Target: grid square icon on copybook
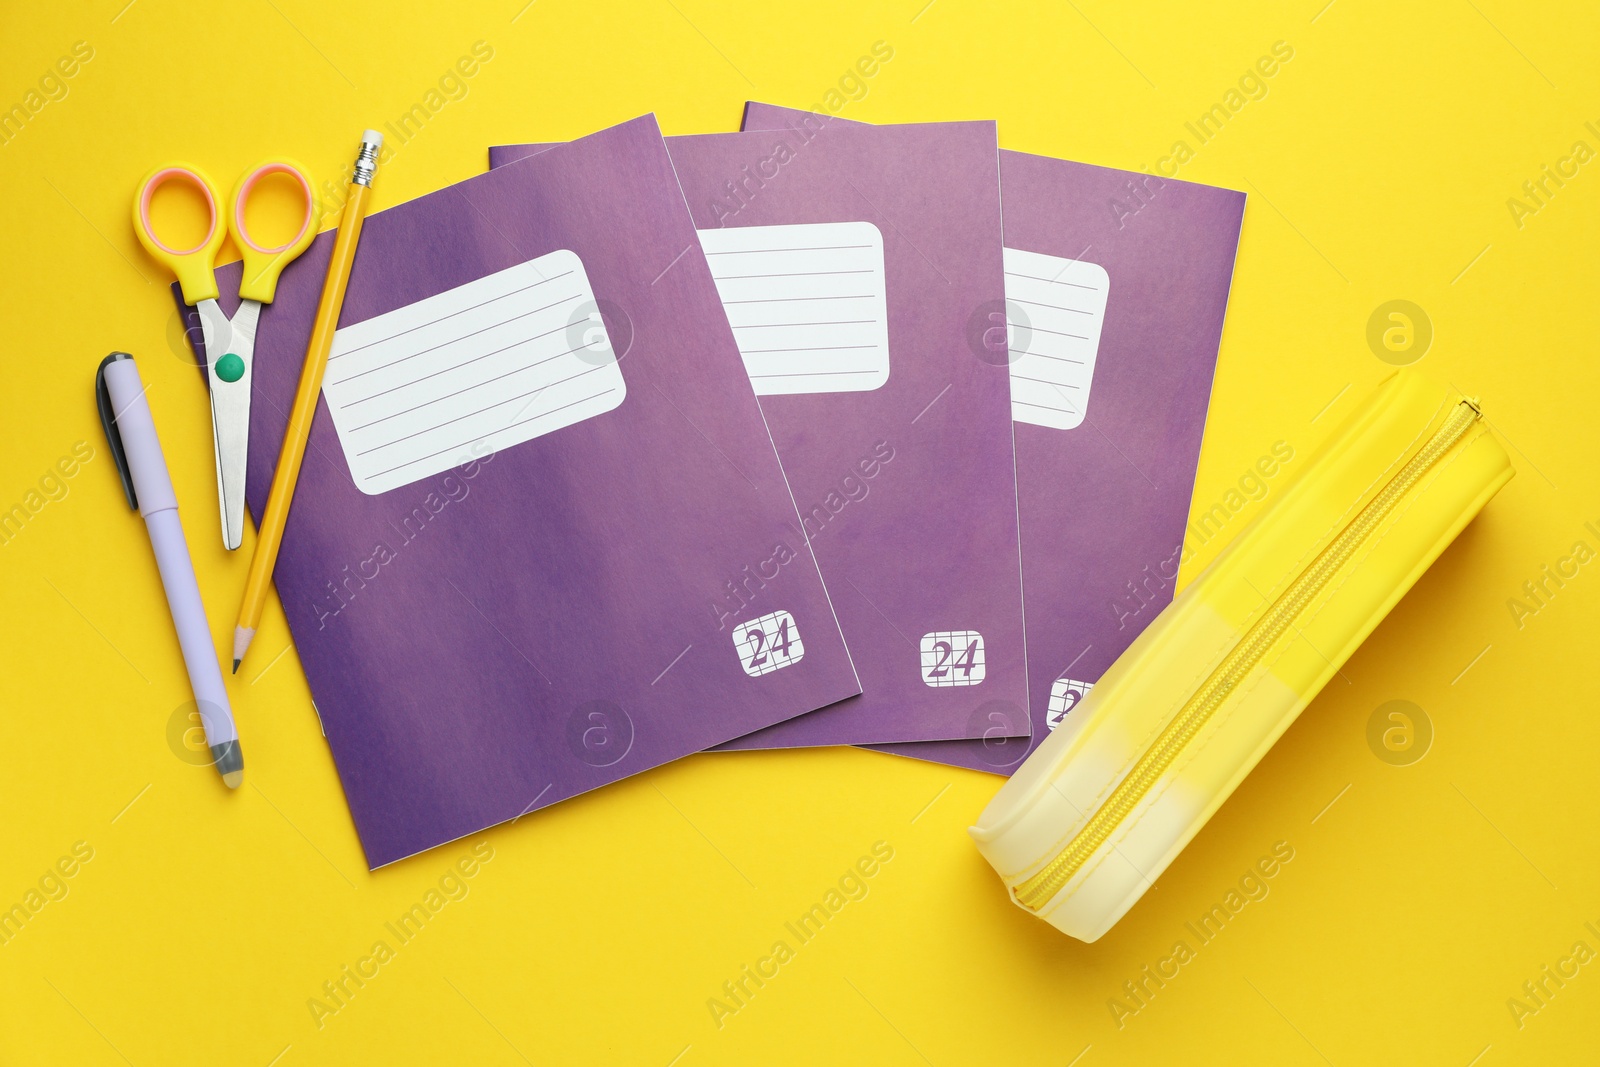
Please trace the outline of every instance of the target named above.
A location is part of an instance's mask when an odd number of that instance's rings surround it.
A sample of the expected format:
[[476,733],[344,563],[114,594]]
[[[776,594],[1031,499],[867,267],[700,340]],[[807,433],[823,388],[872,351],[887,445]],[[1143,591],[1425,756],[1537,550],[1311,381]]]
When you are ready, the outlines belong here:
[[982,634],[976,631],[964,630],[960,631],[941,631],[925,634],[919,643],[923,682],[932,688],[979,685],[985,678],[984,644]]
[[787,611],[779,610],[759,617],[738,629],[733,636],[734,643],[740,651],[741,663],[746,674],[756,678],[799,662],[803,658],[804,646],[794,619]]

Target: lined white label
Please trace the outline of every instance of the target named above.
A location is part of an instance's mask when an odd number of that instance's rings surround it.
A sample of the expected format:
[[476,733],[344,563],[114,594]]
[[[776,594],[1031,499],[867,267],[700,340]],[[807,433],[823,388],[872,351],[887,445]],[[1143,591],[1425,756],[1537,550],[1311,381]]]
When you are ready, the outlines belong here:
[[323,389],[357,488],[368,495],[380,494],[612,410],[621,404],[627,390],[581,262],[575,252],[559,250],[335,332]]
[[1099,264],[1008,248],[1003,249],[1004,261],[1013,421],[1069,430],[1081,424],[1086,414],[1109,289],[1109,275]]
[[880,230],[868,221],[837,223],[765,226],[699,230],[700,240],[756,395],[876,390],[888,380],[890,367],[883,240]]
[[804,648],[797,626],[789,612],[780,610],[764,615],[738,627],[731,635],[746,675],[754,677],[765,675],[798,662],[803,658]]
[[979,685],[987,676],[982,634],[975,631],[941,631],[923,635],[920,644],[920,660],[922,680],[931,688]]

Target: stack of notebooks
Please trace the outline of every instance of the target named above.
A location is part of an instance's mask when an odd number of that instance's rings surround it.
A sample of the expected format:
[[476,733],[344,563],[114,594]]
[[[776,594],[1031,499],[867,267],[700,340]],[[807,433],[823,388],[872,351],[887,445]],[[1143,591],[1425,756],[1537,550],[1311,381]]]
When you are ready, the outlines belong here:
[[[851,745],[1006,774],[1052,731],[1172,595],[1244,207],[1242,193],[999,149],[992,121],[876,126],[750,103],[741,132],[666,138],[648,115],[570,143],[492,147],[490,172],[368,218],[274,579],[370,866],[375,868],[696,751]],[[251,510],[261,514],[333,239],[327,232],[285,274],[259,329],[249,477]]]

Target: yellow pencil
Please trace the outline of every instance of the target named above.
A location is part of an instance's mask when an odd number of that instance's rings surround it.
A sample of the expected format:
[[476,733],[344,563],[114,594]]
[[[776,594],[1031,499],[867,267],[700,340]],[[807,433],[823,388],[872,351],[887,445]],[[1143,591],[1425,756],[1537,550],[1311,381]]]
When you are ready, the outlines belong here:
[[294,403],[290,414],[239,611],[233,646],[233,673],[237,671],[259,625],[306,446],[361,230],[383,135],[368,129],[364,134],[337,232]]

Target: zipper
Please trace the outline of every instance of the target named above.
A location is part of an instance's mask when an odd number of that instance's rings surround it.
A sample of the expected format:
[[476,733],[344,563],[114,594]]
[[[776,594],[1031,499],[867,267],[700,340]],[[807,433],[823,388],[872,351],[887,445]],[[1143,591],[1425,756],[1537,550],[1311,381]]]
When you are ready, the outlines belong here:
[[1015,899],[1024,907],[1036,912],[1062,889],[1134,809],[1232,693],[1246,679],[1295,620],[1381,524],[1399,502],[1466,434],[1482,415],[1473,400],[1462,400],[1425,444],[1283,592],[1184,705],[1076,836],[1038,872],[1014,886]]

